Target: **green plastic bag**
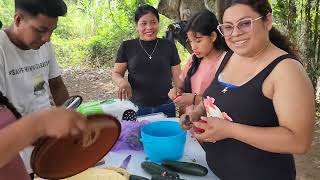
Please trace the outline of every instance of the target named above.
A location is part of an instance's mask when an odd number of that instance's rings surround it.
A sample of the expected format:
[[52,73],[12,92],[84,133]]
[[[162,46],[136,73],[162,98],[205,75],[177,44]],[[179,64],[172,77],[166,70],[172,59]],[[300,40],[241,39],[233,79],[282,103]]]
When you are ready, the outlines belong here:
[[124,120],[135,121],[136,119],[136,112],[138,111],[138,107],[134,105],[131,101],[126,100],[114,99],[107,99],[105,100],[98,100],[82,103],[77,109],[77,111],[85,115],[104,114],[108,114],[112,115],[118,119],[119,120]]

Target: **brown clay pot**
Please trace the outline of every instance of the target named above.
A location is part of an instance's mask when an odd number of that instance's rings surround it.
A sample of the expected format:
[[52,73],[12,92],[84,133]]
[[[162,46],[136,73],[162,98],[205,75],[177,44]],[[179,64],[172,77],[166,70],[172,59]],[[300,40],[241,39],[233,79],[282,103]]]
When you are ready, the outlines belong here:
[[69,177],[77,174],[93,166],[107,154],[118,140],[121,130],[120,122],[113,116],[103,114],[105,115],[91,115],[87,117],[89,127],[89,131],[82,134],[76,137],[68,137],[61,139],[48,138],[43,140],[34,147],[31,158],[31,165],[34,171],[39,177],[47,179],[60,179]]

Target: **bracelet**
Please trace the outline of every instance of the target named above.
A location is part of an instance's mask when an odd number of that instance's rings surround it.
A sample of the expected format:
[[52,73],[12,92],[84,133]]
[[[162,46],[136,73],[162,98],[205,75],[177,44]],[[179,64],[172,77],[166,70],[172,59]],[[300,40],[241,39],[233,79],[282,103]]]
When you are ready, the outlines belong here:
[[193,106],[195,106],[195,102],[197,94],[195,93],[194,92],[193,102]]

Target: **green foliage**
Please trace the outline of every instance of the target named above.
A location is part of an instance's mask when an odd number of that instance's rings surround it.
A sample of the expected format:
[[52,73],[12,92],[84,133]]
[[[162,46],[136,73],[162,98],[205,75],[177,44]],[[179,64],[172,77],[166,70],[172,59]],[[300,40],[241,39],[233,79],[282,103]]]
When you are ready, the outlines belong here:
[[319,0],[287,0],[285,1],[281,0],[273,0],[273,15],[276,20],[276,24],[283,32],[287,34],[290,39],[300,47],[301,56],[304,64],[311,80],[315,88],[316,87],[317,81],[320,74],[320,49],[319,51],[320,43],[319,37],[320,35],[320,29],[319,25],[320,23]]
[[296,0],[290,0],[286,1],[280,0],[276,0],[276,1],[273,5],[273,13],[274,17],[277,21],[279,27],[286,27],[286,32],[290,39],[296,42],[296,38],[298,33],[297,28],[298,30],[298,22],[297,24],[298,19],[297,8],[298,8]]
[[98,31],[98,34],[92,38],[92,39],[88,46],[89,57],[88,57],[93,64],[98,65],[104,65],[102,64],[110,65],[116,54],[122,40],[128,38],[125,38],[127,34],[123,33],[120,33],[116,31],[112,31],[112,29],[107,29],[107,28],[102,31]]
[[95,29],[91,27],[95,27],[94,21],[92,21],[91,17],[84,13],[80,10],[74,5],[69,5],[68,8],[68,12],[67,16],[59,18],[58,26],[56,30],[54,32],[59,38],[64,39],[84,38],[88,38],[95,35]]
[[[57,29],[55,30],[51,39],[55,49],[57,59],[60,65],[64,67],[78,65],[82,65],[101,66],[105,65],[110,66],[112,65],[118,49],[122,41],[138,37],[137,36],[134,20],[134,13],[138,6],[147,3],[156,7],[159,0],[77,0],[65,0],[68,6],[68,14],[64,17],[60,17],[59,20]],[[0,0],[0,17],[5,26],[9,26],[12,21],[14,12],[14,1],[10,0]],[[160,27],[158,37],[163,37],[167,28],[168,24],[174,22],[164,16],[160,15]],[[184,48],[177,43],[177,46],[180,53],[180,56],[183,61],[187,59],[189,54]]]
[[61,39],[58,35],[54,34],[53,33],[52,39],[56,55],[56,57],[58,61],[60,66],[65,67],[75,66],[84,65],[85,60],[88,54],[87,50],[88,42],[83,40],[84,39],[68,39],[70,40]]
[[3,27],[7,27],[10,26],[13,18],[14,12],[14,1],[12,0],[0,0],[0,20],[2,21],[3,25]]
[[[87,40],[87,47],[85,48],[87,56],[85,59],[89,64],[101,66],[102,65],[111,65],[119,47],[121,42],[125,40],[133,38],[136,36],[134,18],[134,12],[139,5],[147,3],[151,4],[155,4],[155,1],[137,0],[132,0],[116,1],[118,0],[100,1],[80,0],[73,4],[70,1],[69,7],[76,6],[77,11],[71,11],[71,14],[76,14],[77,17],[81,17],[78,14],[80,10],[86,17],[90,17],[91,23],[86,25],[81,23],[81,27],[83,26],[91,29],[94,33],[86,31],[85,30],[86,34],[90,34],[91,38]],[[70,35],[70,29],[78,30],[80,28],[73,28],[68,27],[68,23],[63,23],[68,30]],[[69,20],[73,20],[75,16],[74,15]],[[82,16],[81,19],[86,19]],[[75,22],[79,22],[77,19]]]

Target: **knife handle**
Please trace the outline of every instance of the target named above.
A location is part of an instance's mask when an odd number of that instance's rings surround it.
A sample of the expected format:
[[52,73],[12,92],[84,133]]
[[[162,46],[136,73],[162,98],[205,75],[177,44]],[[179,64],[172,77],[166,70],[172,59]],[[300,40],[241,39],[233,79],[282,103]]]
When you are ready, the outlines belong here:
[[148,180],[150,179],[140,176],[134,175],[130,175],[129,180]]

